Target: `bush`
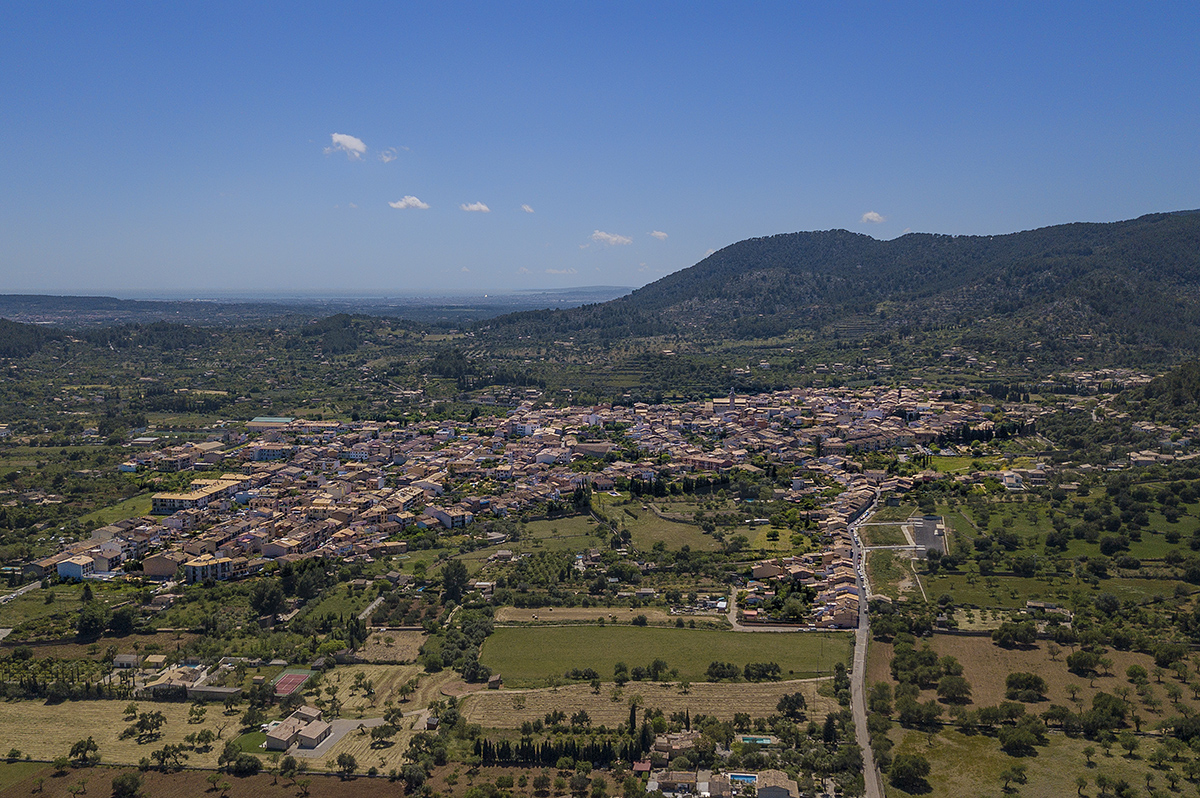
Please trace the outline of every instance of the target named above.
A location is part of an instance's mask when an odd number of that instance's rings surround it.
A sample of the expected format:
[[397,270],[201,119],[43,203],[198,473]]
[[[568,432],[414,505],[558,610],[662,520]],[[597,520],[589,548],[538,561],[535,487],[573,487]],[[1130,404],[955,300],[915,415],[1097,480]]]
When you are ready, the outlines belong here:
[[112,794],[113,798],[137,798],[140,794],[142,783],[141,777],[137,773],[131,772],[127,772],[115,776],[112,780]]

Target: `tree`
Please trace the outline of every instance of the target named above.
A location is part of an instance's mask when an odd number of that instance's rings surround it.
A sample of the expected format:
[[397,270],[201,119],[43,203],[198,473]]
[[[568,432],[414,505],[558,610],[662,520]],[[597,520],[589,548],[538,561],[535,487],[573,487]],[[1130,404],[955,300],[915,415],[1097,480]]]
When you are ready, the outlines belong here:
[[1003,790],[1007,793],[1010,789],[1010,783],[1025,784],[1027,781],[1027,769],[1025,765],[1020,763],[1016,763],[1002,771],[999,778],[1003,781]]
[[142,781],[140,775],[134,772],[125,772],[115,776],[112,780],[112,794],[113,798],[138,798],[141,793]]
[[286,598],[279,580],[274,578],[265,578],[257,582],[251,592],[250,600],[251,606],[259,616],[276,615],[282,611],[286,604]]
[[777,710],[786,716],[795,719],[802,718],[806,709],[806,700],[804,696],[801,692],[783,694],[777,705]]
[[963,676],[951,675],[945,675],[939,681],[937,687],[938,696],[950,703],[965,703],[970,700],[971,692],[971,685]]
[[76,633],[82,639],[89,640],[99,638],[107,627],[110,617],[107,605],[98,601],[92,601],[84,604],[79,611],[76,621]]
[[442,574],[443,590],[442,594],[443,602],[452,601],[458,602],[463,596],[468,579],[468,573],[465,564],[460,560],[450,560],[444,568]]
[[336,763],[337,770],[341,773],[343,778],[347,778],[355,773],[358,767],[358,764],[354,756],[348,753],[342,753],[337,756]]
[[1088,783],[1088,780],[1086,776],[1081,775],[1076,777],[1077,795],[1079,796],[1083,796],[1083,791],[1086,787]]
[[891,783],[895,786],[910,792],[927,792],[928,786],[926,779],[930,772],[930,766],[928,760],[919,755],[902,753],[896,755],[888,772]]
[[88,738],[77,741],[70,750],[69,756],[75,760],[77,766],[81,767],[85,767],[99,762],[98,745],[91,735]]

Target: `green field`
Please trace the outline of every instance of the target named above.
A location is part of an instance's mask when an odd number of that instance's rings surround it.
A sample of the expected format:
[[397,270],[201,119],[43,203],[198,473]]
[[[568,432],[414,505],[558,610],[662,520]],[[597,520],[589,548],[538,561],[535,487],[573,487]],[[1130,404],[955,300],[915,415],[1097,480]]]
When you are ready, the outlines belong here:
[[[594,504],[604,515],[630,532],[635,546],[642,550],[650,550],[654,543],[662,541],[668,549],[679,550],[684,544],[697,551],[717,551],[721,545],[711,536],[706,534],[696,525],[660,518],[650,509],[642,509],[642,504],[636,501],[630,502],[624,493],[620,499],[604,493],[596,493],[593,498]],[[666,505],[665,509],[670,512],[686,512],[684,508]],[[647,497],[646,502],[647,507],[652,500]],[[691,508],[695,505],[684,505]]]
[[129,518],[134,518],[148,515],[152,508],[152,493],[146,492],[109,507],[99,509],[79,518],[79,522],[85,525],[105,525]]
[[1138,601],[1172,597],[1180,581],[1133,578],[1112,578],[1100,580],[1095,587],[1073,577],[970,576],[960,573],[921,576],[931,601],[942,594],[949,594],[957,605],[973,605],[981,607],[1010,608],[1024,607],[1026,600],[1046,600],[1070,606],[1072,600],[1090,600],[1101,593],[1111,593],[1121,600],[1132,599]]
[[266,750],[262,747],[266,740],[266,733],[258,731],[244,733],[233,740],[233,744],[244,752],[256,754],[264,754]]
[[40,771],[45,770],[48,777],[51,769],[45,764],[40,762],[0,762],[0,790],[6,789],[35,775]]
[[774,662],[780,664],[785,678],[802,678],[830,672],[835,662],[849,662],[853,638],[848,632],[760,634],[699,630],[606,625],[602,626],[499,628],[484,642],[479,661],[503,676],[507,685],[514,687],[544,686],[551,677],[559,677],[572,668],[593,668],[606,680],[611,679],[617,662],[625,662],[630,668],[649,665],[655,658],[662,658],[681,680],[704,681],[706,669],[712,661],[731,662],[741,667],[750,662]]
[[909,542],[904,535],[899,524],[880,525],[870,524],[860,527],[859,532],[860,536],[863,540],[864,545],[871,546],[905,545]]

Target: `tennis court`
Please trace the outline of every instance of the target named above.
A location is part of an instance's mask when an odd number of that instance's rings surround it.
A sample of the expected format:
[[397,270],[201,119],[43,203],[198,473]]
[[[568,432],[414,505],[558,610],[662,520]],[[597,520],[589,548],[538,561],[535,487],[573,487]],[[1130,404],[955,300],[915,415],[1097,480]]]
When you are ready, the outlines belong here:
[[273,683],[275,695],[281,697],[289,695],[297,691],[312,675],[312,670],[307,670],[289,669],[280,674]]

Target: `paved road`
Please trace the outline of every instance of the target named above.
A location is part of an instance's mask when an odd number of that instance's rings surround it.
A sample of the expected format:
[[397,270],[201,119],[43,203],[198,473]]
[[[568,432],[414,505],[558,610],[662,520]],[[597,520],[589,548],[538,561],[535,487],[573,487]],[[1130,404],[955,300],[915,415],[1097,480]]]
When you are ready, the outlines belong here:
[[369,605],[357,616],[359,620],[365,621],[369,619],[374,610],[384,601],[384,597],[380,596]]
[[5,604],[26,593],[32,590],[40,588],[42,582],[38,581],[34,581],[10,593],[0,597],[0,605]]
[[863,515],[860,521],[850,527],[854,546],[854,556],[860,595],[860,608],[859,625],[855,635],[855,644],[851,682],[851,706],[857,742],[863,755],[863,762],[866,798],[884,798],[884,790],[881,775],[875,763],[867,726],[866,695],[866,662],[869,634],[868,596],[870,592],[863,561],[861,542],[858,535],[858,526],[869,519],[876,508],[874,503]]

